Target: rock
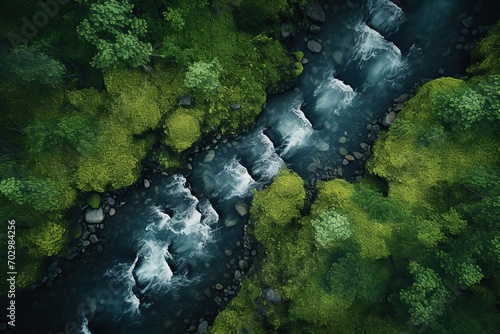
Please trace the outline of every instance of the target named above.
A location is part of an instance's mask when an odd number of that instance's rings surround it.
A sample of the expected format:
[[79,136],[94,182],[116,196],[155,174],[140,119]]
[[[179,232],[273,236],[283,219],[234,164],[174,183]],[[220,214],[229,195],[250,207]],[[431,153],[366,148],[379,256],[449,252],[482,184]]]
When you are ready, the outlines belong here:
[[395,103],[402,103],[408,101],[409,97],[409,95],[410,94],[406,93],[401,95],[395,99],[394,100]]
[[204,159],[205,162],[209,162],[213,161],[213,160],[215,157],[215,151],[213,150],[209,150],[207,153],[207,154]]
[[238,265],[241,270],[246,270],[249,266],[248,262],[242,259],[243,260],[239,260]]
[[314,21],[321,23],[325,22],[325,14],[318,0],[309,0],[306,5],[306,13],[307,17]]
[[317,34],[321,31],[321,27],[317,25],[313,24],[312,23],[309,27],[309,31],[313,34]]
[[98,237],[94,234],[90,235],[89,241],[93,244],[95,244],[99,241]]
[[223,290],[223,285],[219,283],[218,282],[215,286],[216,289],[219,290]]
[[149,180],[148,179],[144,179],[143,183],[145,188],[149,188],[150,186],[151,185]]
[[113,208],[112,207],[109,211],[109,216],[114,216],[116,214],[116,210]]
[[368,146],[369,145],[365,143],[361,143],[360,146],[361,149],[366,150]]
[[243,202],[240,202],[236,204],[235,207],[236,210],[240,216],[246,216],[248,213],[248,206],[247,204]]
[[97,252],[103,252],[104,249],[102,245],[100,244],[99,243],[96,247]]
[[469,16],[470,17],[467,17],[462,20],[462,24],[465,28],[469,28],[473,25],[474,21],[473,17]]
[[202,334],[207,332],[208,330],[208,323],[206,320],[202,322],[197,326],[197,334]]
[[345,159],[343,159],[342,162],[343,165],[345,166],[349,164],[349,161]]
[[181,107],[185,107],[186,108],[191,106],[193,101],[192,96],[189,94],[187,94],[182,96],[178,99],[178,103]]
[[352,162],[356,160],[354,156],[350,155],[345,155],[344,159],[345,157],[345,161],[346,160],[350,162]]
[[108,197],[107,199],[107,203],[111,206],[113,206],[116,202],[114,198],[112,197]]
[[389,127],[394,123],[396,119],[396,115],[395,112],[392,111],[386,115],[383,120],[383,125],[387,127]]
[[91,233],[87,230],[85,230],[82,234],[81,239],[85,240],[89,238],[90,234]]
[[359,160],[363,158],[365,156],[361,153],[357,152],[353,152],[354,157]]
[[229,216],[225,219],[224,223],[226,227],[231,227],[237,224],[237,220],[233,217]]
[[459,50],[461,50],[465,47],[461,44],[457,44],[459,45],[456,45],[456,49]]
[[84,248],[85,247],[86,247],[90,245],[92,243],[88,240],[84,240],[82,244]]
[[333,53],[333,56],[335,63],[340,64],[338,65],[342,64],[344,56],[344,55],[341,51],[337,51]]
[[85,219],[88,223],[92,224],[96,224],[101,223],[104,219],[104,213],[102,208],[97,208],[99,209],[88,209],[85,214]]
[[234,103],[230,105],[231,109],[236,110],[240,109],[241,105],[240,107],[240,104]]
[[316,41],[312,40],[309,40],[307,43],[307,48],[312,52],[317,53],[321,52],[322,48],[321,44]]
[[403,109],[405,105],[404,103],[400,103],[396,104],[393,108],[394,113],[395,112],[399,112],[399,111],[403,110]]
[[265,289],[261,289],[261,291],[262,295],[266,302],[270,303],[274,303],[278,304],[282,303],[282,298],[280,294],[274,289],[270,287],[270,288]]
[[329,144],[323,141],[320,141],[316,143],[315,146],[319,150],[325,152],[323,151],[328,151],[329,149]]
[[343,136],[339,138],[338,141],[340,144],[343,144],[347,142],[347,138],[344,136]]
[[242,275],[240,271],[238,270],[234,272],[234,277],[236,280],[240,280],[242,277]]
[[303,57],[301,61],[302,64],[304,65],[308,63],[309,61],[307,58]]
[[439,74],[442,75],[445,73],[445,72],[443,68],[439,68],[438,71]]
[[233,252],[231,250],[227,249],[224,251],[224,252],[226,256],[232,256]]
[[294,30],[294,25],[290,22],[286,22],[281,25],[281,34],[283,38],[286,38],[293,34]]
[[339,150],[338,150],[341,155],[344,156],[348,154],[348,150],[346,148],[342,147],[340,147]]
[[188,170],[192,170],[193,168],[191,163],[187,163],[186,167],[187,167]]

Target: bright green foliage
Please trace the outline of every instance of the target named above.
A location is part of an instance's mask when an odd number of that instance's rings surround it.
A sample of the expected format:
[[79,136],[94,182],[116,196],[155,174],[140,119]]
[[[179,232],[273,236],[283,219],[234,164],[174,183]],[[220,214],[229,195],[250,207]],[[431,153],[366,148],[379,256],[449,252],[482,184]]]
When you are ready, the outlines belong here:
[[184,28],[185,22],[182,16],[182,12],[180,10],[173,8],[168,7],[166,11],[162,13],[164,18],[169,24],[171,28],[175,31],[180,31]]
[[267,236],[267,231],[275,226],[280,227],[284,227],[289,224],[292,220],[299,217],[300,211],[304,205],[305,193],[302,179],[297,175],[287,169],[283,169],[278,174],[268,188],[260,192],[256,193],[253,199],[250,213],[254,217],[258,217],[256,221],[256,235],[258,238]]
[[20,240],[21,244],[27,245],[28,251],[32,255],[37,257],[54,256],[66,245],[67,240],[67,230],[58,223],[52,222],[45,222],[47,223],[42,223],[38,226],[29,230],[29,233],[21,235]]
[[27,204],[40,211],[46,211],[57,210],[61,208],[61,204],[59,202],[60,198],[60,194],[54,182],[48,180],[32,178],[24,179],[19,179],[12,177],[0,181],[0,192],[9,199],[20,205]]
[[468,73],[472,75],[497,74],[500,74],[500,62],[498,61],[500,58],[500,22],[499,22],[489,29],[487,36],[480,41],[472,52],[472,57],[475,64],[468,69]]
[[410,323],[416,326],[427,325],[431,323],[444,313],[446,301],[451,295],[449,291],[444,287],[443,283],[437,274],[433,270],[422,266],[415,262],[410,262],[409,266],[409,270],[414,279],[413,283],[409,288],[401,290],[400,295],[401,300],[408,305],[410,317]]
[[179,110],[167,118],[164,130],[166,138],[165,139],[165,143],[171,147],[177,152],[181,152],[190,147],[197,141],[198,141],[201,135],[199,123],[197,119],[185,111]]
[[311,223],[315,231],[315,240],[318,245],[323,248],[328,248],[334,246],[337,242],[341,242],[349,238],[352,234],[351,226],[348,220],[345,216],[341,215],[333,209],[328,211],[320,213],[316,219],[311,220]]
[[438,113],[443,118],[444,122],[450,123],[455,127],[465,130],[482,121],[496,121],[500,120],[500,75],[492,75],[483,77],[468,84],[464,83],[452,94],[443,93],[437,96],[436,101]]
[[0,77],[1,87],[7,84],[14,85],[19,85],[31,83],[48,84],[60,83],[66,71],[65,67],[59,62],[51,58],[46,54],[31,47],[25,45],[21,45],[9,51],[0,51]]
[[100,195],[96,193],[92,193],[87,200],[87,202],[90,206],[91,207],[95,209],[99,208],[101,204],[101,199]]
[[150,43],[145,43],[139,39],[147,33],[147,26],[146,22],[133,16],[132,11],[134,6],[126,1],[107,0],[101,3],[93,3],[90,7],[90,14],[88,18],[83,20],[77,28],[78,34],[89,43],[93,44],[97,52],[90,64],[94,67],[103,69],[110,68],[114,68],[125,65],[136,68],[147,64],[152,53],[152,47]]
[[199,61],[194,63],[189,66],[184,83],[190,89],[192,89],[205,99],[209,99],[212,94],[216,92],[219,87],[219,74],[221,70],[220,64],[216,58],[210,62],[206,63],[207,62]]
[[159,103],[159,92],[157,87],[152,81],[149,76],[137,70],[123,69],[107,71],[104,79],[106,89],[111,96],[111,109],[116,122],[120,122],[122,126],[133,134],[140,134],[148,130],[155,129],[159,127],[162,116]]

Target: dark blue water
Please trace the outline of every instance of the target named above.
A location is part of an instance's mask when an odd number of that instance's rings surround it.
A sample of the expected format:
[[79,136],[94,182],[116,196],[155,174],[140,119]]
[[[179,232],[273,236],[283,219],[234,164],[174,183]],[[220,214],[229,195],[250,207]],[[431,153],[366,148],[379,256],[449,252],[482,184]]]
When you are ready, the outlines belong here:
[[[116,215],[105,219],[105,229],[98,234],[104,241],[103,250],[64,264],[62,277],[55,288],[24,293],[19,310],[19,333],[73,332],[78,333],[183,333],[203,317],[213,318],[225,296],[215,288],[216,283],[231,287],[237,285],[234,275],[238,260],[247,256],[242,244],[243,228],[247,218],[238,213],[236,206],[243,208],[251,201],[251,190],[263,188],[285,164],[309,182],[312,176],[332,166],[341,167],[345,154],[360,151],[359,145],[366,139],[366,124],[384,114],[394,98],[421,80],[441,76],[439,72],[452,76],[463,72],[467,64],[467,52],[456,45],[464,45],[475,36],[479,36],[477,25],[493,22],[494,17],[476,13],[478,2],[461,0],[427,0],[401,1],[401,8],[388,0],[369,0],[361,6],[354,2],[333,12],[331,4],[320,33],[309,37],[323,44],[321,52],[314,54],[306,50],[305,41],[297,42],[309,60],[296,88],[272,98],[252,129],[240,136],[223,139],[193,157],[191,174],[167,176],[156,174],[150,178],[151,187],[135,189],[116,198]],[[464,35],[462,19],[474,14],[475,25]],[[484,1],[483,10],[493,16],[499,13]],[[346,178],[352,174],[352,168],[344,166]]]

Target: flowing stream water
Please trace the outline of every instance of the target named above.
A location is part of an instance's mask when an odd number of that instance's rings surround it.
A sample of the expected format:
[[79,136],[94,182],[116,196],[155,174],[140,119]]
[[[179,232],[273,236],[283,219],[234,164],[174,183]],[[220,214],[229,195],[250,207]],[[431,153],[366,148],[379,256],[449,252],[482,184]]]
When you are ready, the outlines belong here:
[[[389,0],[369,0],[335,11],[327,10],[327,19],[318,34],[310,37],[322,44],[322,52],[314,54],[306,50],[305,41],[297,42],[309,61],[295,88],[269,99],[266,107],[252,128],[243,134],[221,140],[209,150],[194,155],[190,174],[165,176],[157,174],[150,177],[151,187],[135,189],[117,197],[118,206],[116,215],[105,219],[105,228],[99,236],[107,241],[102,252],[69,262],[65,265],[60,283],[52,289],[24,293],[19,308],[19,333],[185,333],[192,323],[202,317],[215,317],[217,310],[215,284],[220,282],[224,287],[235,285],[230,259],[237,259],[244,251],[240,243],[246,218],[239,215],[234,205],[250,204],[252,189],[260,189],[267,185],[283,166],[287,166],[310,182],[312,174],[329,166],[341,166],[345,154],[340,148],[349,152],[357,151],[366,137],[366,124],[382,116],[395,98],[421,80],[441,76],[438,71],[450,76],[464,72],[468,59],[467,52],[456,45],[465,45],[476,35],[482,34],[479,25],[492,22],[499,11],[484,1],[446,0],[401,0],[401,8]],[[475,23],[466,34],[462,20],[472,16]],[[350,178],[353,171],[347,166],[343,177]]]

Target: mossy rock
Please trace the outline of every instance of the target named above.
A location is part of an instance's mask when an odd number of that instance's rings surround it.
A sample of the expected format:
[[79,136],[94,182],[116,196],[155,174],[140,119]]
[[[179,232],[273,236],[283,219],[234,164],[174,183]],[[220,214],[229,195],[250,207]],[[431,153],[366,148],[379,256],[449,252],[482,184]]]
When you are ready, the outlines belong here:
[[88,205],[95,209],[99,208],[101,204],[101,199],[100,195],[96,193],[92,193],[88,198],[87,201]]
[[192,115],[183,111],[179,110],[168,117],[165,123],[164,130],[165,136],[165,144],[171,147],[176,152],[181,152],[187,149],[200,139],[201,134],[200,125],[197,119]]

